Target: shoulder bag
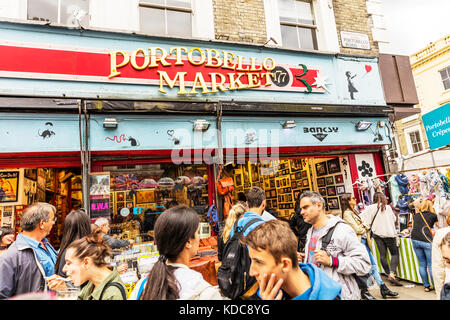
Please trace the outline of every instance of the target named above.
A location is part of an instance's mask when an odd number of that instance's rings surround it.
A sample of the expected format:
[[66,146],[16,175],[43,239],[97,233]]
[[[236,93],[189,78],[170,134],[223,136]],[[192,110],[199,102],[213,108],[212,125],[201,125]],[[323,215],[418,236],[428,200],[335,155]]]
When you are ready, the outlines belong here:
[[[427,239],[429,238],[424,234],[425,238],[431,243],[434,237],[435,233],[430,227],[424,217],[422,213],[422,212],[419,211],[420,214],[422,218],[429,230],[432,238],[431,241],[429,240],[431,239]],[[422,232],[423,234],[423,229]]]

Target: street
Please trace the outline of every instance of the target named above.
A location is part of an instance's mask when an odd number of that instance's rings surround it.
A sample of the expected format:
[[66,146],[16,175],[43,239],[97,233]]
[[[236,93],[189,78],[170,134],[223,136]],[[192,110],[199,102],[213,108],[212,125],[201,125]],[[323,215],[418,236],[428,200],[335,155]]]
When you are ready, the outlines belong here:
[[[398,292],[399,296],[395,298],[388,298],[385,300],[436,300],[436,295],[434,290],[429,292],[425,292],[423,285],[402,280],[403,287],[396,287],[390,284],[386,277],[382,275],[382,279],[391,291]],[[383,300],[379,288],[376,284],[369,288],[370,293],[377,299]]]

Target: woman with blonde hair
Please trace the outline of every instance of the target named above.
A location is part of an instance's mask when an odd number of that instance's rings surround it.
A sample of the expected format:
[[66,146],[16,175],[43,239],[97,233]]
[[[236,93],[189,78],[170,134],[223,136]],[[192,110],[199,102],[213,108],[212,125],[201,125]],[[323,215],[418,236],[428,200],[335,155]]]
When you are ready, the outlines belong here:
[[222,261],[222,256],[223,250],[225,243],[229,240],[230,236],[231,229],[236,221],[240,219],[248,209],[248,207],[245,202],[237,201],[230,210],[228,215],[225,221],[225,224],[219,237],[218,242],[218,257],[219,261]]
[[413,215],[413,227],[411,233],[411,237],[413,249],[418,259],[419,265],[419,273],[426,291],[434,290],[430,283],[429,278],[432,280],[432,245],[434,233],[432,229],[435,223],[437,223],[438,219],[433,207],[433,202],[427,199],[420,202],[419,210]]
[[[395,275],[399,261],[399,251],[397,243],[396,217],[391,207],[387,205],[387,199],[383,192],[376,192],[373,197],[373,204],[369,205],[361,214],[361,217],[367,226],[371,227],[371,229],[375,242],[380,254],[380,258],[383,269],[388,275],[388,279],[394,286],[403,286],[396,278]],[[391,255],[390,266],[387,261],[387,249]]]

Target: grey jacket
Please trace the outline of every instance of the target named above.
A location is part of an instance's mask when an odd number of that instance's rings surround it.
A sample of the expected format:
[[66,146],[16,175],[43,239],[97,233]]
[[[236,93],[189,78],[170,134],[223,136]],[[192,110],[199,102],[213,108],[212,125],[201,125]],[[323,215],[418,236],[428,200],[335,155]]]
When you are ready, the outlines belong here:
[[[327,249],[328,255],[338,258],[339,263],[337,268],[322,265],[318,266],[329,276],[334,280],[338,282],[342,285],[342,300],[360,300],[360,290],[357,283],[351,274],[356,274],[359,276],[365,275],[371,271],[371,264],[369,256],[364,245],[359,241],[355,232],[351,226],[346,223],[339,223],[334,230],[333,235]],[[321,249],[321,238],[326,235],[328,231],[331,227],[335,226],[338,221],[345,221],[340,218],[332,215],[328,215],[329,221],[323,230],[322,230],[316,245],[316,249]],[[305,258],[307,263],[309,255],[309,245],[313,228],[311,227],[307,233],[307,241],[305,247]]]
[[21,294],[40,291],[43,291],[45,287],[45,273],[33,249],[23,237],[20,233],[15,242],[8,248],[7,252],[2,255],[2,259],[0,261],[0,299],[6,299]]
[[105,243],[106,244],[112,248],[110,249],[119,249],[130,245],[130,242],[126,240],[120,239],[116,239],[110,236],[105,234],[104,236],[103,234],[103,239]]

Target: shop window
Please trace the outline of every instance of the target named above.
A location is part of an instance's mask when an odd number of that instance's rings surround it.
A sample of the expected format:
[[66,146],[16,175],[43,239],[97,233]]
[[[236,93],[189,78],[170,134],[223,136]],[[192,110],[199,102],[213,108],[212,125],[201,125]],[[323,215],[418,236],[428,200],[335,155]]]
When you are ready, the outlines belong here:
[[317,27],[314,15],[312,0],[278,0],[279,8],[280,22],[282,42],[283,47],[318,50],[317,37]]
[[111,232],[115,234],[120,234],[122,238],[137,239],[151,241],[147,236],[151,236],[151,232],[158,217],[164,210],[176,205],[186,205],[196,210],[205,222],[209,206],[208,183],[207,165],[199,165],[147,164],[145,165],[128,165],[124,168],[117,166],[104,166],[102,171],[109,172],[110,178],[110,218],[112,219]]
[[21,225],[21,216],[26,208],[36,202],[46,202],[55,206],[56,210],[56,222],[53,226],[50,233],[47,237],[52,245],[56,248],[59,248],[63,233],[63,227],[65,218],[72,210],[83,208],[82,197],[81,168],[22,168],[18,169],[11,169],[0,170],[0,226],[9,225],[18,233],[22,232]]
[[445,90],[449,90],[450,88],[450,67],[448,67],[440,71],[440,73],[443,84]]
[[89,0],[27,0],[27,19],[29,20],[46,21],[52,23],[61,24],[73,27],[88,26],[89,22]]
[[419,152],[423,150],[423,147],[420,134],[418,130],[408,133],[410,143],[413,153],[415,153]]
[[140,27],[140,31],[144,33],[152,34],[176,36],[188,37],[192,37],[192,11],[191,0],[147,0],[139,2]]

